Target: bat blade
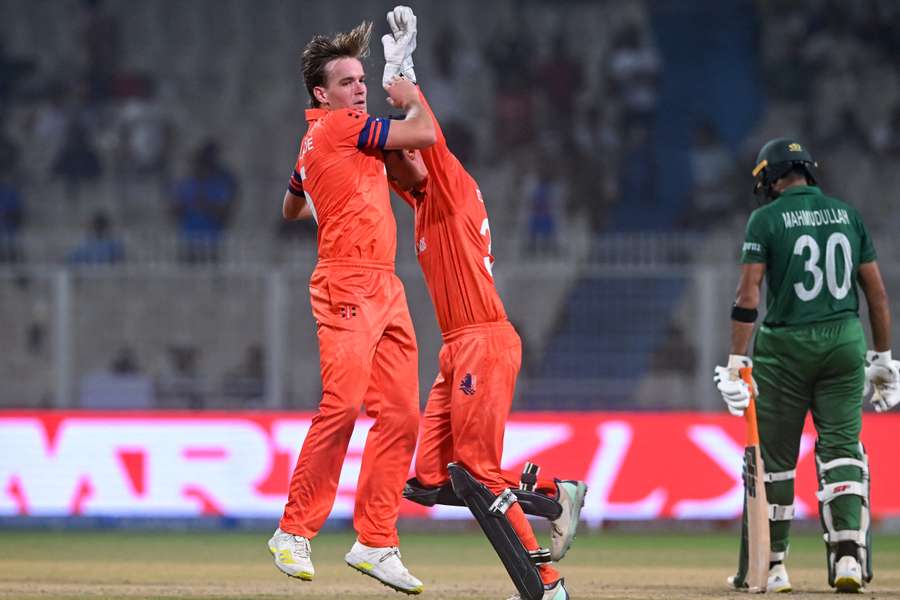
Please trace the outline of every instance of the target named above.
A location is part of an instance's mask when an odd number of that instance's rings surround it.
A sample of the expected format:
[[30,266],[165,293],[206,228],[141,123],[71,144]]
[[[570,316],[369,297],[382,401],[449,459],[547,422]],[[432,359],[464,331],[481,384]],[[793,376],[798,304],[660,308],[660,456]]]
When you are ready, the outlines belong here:
[[748,568],[746,580],[751,593],[765,593],[768,577],[770,552],[769,507],[766,497],[764,479],[764,468],[759,445],[745,447],[745,490],[747,510]]
[[744,483],[747,512],[748,556],[748,571],[746,581],[752,593],[766,593],[769,568],[770,550],[769,509],[765,488],[765,468],[761,454],[756,411],[756,401],[751,369],[741,369],[741,376],[747,383],[751,391],[750,403],[745,413],[747,424],[747,445],[745,449],[744,474]]

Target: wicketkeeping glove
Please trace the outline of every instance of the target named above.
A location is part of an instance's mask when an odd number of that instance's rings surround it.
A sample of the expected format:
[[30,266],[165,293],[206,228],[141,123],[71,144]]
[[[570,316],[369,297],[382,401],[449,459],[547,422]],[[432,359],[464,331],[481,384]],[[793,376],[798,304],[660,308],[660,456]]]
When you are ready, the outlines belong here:
[[874,388],[870,401],[878,412],[885,412],[900,402],[900,361],[892,360],[891,351],[882,352],[868,351],[866,357],[869,364],[865,370],[865,386],[864,395],[868,394],[870,390]]
[[382,37],[382,41],[386,63],[383,76],[383,85],[387,86],[394,76],[401,74],[415,83],[416,79],[412,57],[412,54],[416,47],[416,38],[417,34],[416,23],[417,19],[411,8],[399,5],[387,13],[387,20],[392,32]]
[[[749,405],[751,396],[750,386],[741,378],[740,369],[752,369],[752,361],[749,357],[731,354],[726,367],[719,366],[715,367],[715,374],[713,379],[730,413],[735,416],[742,416]],[[756,382],[751,377],[753,384],[752,395],[758,392]]]

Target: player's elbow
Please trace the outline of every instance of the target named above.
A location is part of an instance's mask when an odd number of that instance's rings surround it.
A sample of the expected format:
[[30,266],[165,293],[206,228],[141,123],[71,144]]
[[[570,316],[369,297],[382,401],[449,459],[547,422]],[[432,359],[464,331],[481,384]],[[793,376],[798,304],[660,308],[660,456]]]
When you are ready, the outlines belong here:
[[290,189],[285,192],[283,200],[283,207],[282,212],[284,220],[298,220],[303,218],[303,210],[307,203],[305,197],[296,195]]
[[421,124],[416,128],[412,138],[413,144],[410,145],[410,149],[422,149],[430,147],[437,141],[437,137],[434,125],[431,119],[422,119]]
[[752,287],[739,289],[735,299],[735,305],[742,308],[754,309],[758,308],[760,296],[758,288]]

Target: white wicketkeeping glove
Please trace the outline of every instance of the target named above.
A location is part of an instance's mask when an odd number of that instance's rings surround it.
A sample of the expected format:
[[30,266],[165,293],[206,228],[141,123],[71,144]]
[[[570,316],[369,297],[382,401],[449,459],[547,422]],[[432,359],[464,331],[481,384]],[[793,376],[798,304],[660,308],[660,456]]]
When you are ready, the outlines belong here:
[[865,370],[865,386],[864,395],[874,388],[870,402],[877,412],[885,412],[900,402],[900,361],[892,360],[891,351],[882,352],[868,351],[866,357],[869,364]]
[[[752,361],[749,357],[731,354],[726,367],[719,366],[715,367],[714,381],[730,413],[735,416],[742,416],[749,405],[751,396],[751,390],[745,381],[741,378],[740,369],[745,368],[752,368]],[[753,385],[753,395],[758,392],[755,380],[751,378]]]
[[416,25],[417,19],[411,8],[399,5],[387,13],[387,20],[392,32],[382,37],[382,41],[386,63],[383,76],[383,85],[387,86],[393,77],[401,74],[415,83],[416,79],[412,54],[416,47],[417,30]]

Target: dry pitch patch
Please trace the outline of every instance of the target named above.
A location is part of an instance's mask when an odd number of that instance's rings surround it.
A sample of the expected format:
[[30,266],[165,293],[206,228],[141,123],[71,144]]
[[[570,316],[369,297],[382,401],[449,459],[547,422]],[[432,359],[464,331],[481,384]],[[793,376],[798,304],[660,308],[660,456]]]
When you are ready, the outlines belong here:
[[[0,531],[0,597],[26,600],[51,598],[154,599],[222,598],[233,599],[281,598],[401,600],[405,597],[348,568],[342,558],[354,539],[351,533],[323,534],[313,541],[313,556],[317,569],[316,580],[309,583],[289,579],[274,568],[265,546],[269,532],[247,533],[140,533],[115,531],[95,532],[34,532]],[[744,594],[727,591],[723,581],[733,568],[738,541],[732,533],[678,534],[614,533],[580,534],[569,556],[560,565],[573,599],[646,599],[745,598]],[[423,599],[457,600],[507,599],[514,591],[497,559],[479,533],[403,534],[403,560],[427,585]],[[789,597],[796,599],[831,597],[825,582],[823,548],[818,536],[805,535],[794,540],[788,568],[796,591]],[[862,598],[900,598],[900,536],[880,536],[876,538],[876,581]]]

